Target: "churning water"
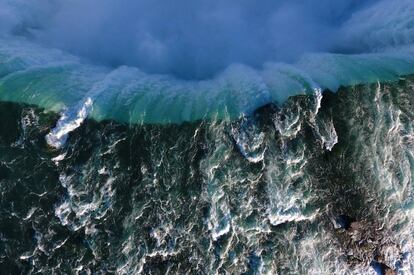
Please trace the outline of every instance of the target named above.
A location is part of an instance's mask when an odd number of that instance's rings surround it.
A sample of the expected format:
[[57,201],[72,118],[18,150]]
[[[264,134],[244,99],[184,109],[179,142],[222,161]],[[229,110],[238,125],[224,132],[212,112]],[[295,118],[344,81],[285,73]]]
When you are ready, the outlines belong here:
[[[130,125],[109,120],[99,122],[87,119],[70,133],[65,144],[54,149],[48,145],[50,138],[64,122],[56,115],[38,108],[14,103],[0,103],[0,185],[1,195],[0,224],[0,262],[5,273],[52,273],[185,274],[245,273],[250,274],[376,274],[374,268],[393,269],[402,274],[411,274],[414,268],[412,259],[414,223],[413,208],[414,96],[413,79],[409,77],[395,82],[342,88],[335,94],[328,92],[292,97],[280,107],[271,104],[237,120],[217,119],[165,125],[155,124]],[[83,116],[75,113],[75,121]]]
[[0,274],[414,274],[414,0],[298,0],[228,1],[206,0],[123,0],[0,0]]

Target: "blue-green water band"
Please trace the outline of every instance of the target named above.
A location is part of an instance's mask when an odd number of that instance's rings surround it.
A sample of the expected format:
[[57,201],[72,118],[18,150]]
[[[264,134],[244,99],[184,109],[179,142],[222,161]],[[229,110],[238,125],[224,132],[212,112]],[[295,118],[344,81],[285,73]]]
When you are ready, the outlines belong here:
[[177,123],[207,118],[236,118],[270,102],[282,103],[290,96],[307,93],[312,93],[314,89],[318,88],[336,91],[338,87],[380,81],[392,81],[401,76],[414,73],[414,53],[408,49],[395,52],[353,55],[333,54],[312,54],[304,56],[295,64],[267,63],[260,69],[254,69],[243,65],[233,64],[212,79],[197,81],[180,80],[171,76],[146,74],[137,68],[124,66],[115,69],[92,65],[78,58],[57,50],[47,49],[24,40],[9,39],[0,41],[0,100],[32,104],[56,112],[78,105],[87,98],[93,98],[93,109],[89,116],[99,121],[109,119],[130,123]]

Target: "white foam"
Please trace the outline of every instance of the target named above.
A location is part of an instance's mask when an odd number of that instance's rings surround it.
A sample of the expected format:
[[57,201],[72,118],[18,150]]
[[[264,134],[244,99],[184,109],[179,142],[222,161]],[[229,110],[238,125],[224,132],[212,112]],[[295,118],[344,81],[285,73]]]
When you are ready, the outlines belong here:
[[54,165],[58,165],[60,161],[64,160],[64,159],[66,156],[66,152],[63,153],[53,158],[52,157],[52,161],[56,164]]
[[264,140],[265,136],[263,132],[258,131],[257,127],[254,121],[250,121],[250,118],[246,118],[238,125],[232,127],[231,132],[237,146],[240,152],[249,162],[253,163],[257,163],[263,160],[266,148],[265,149]]
[[84,102],[81,107],[81,108],[75,111],[70,109],[63,113],[57,123],[56,127],[46,136],[46,140],[49,145],[53,147],[58,149],[62,147],[65,143],[67,139],[69,133],[80,127],[84,120],[85,120],[92,109],[93,104],[93,100],[88,97]]

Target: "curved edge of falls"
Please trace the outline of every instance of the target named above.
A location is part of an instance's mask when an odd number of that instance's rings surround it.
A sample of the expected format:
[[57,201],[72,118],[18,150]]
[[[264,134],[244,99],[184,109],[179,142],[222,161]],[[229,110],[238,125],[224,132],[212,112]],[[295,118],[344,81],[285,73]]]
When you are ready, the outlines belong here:
[[51,111],[66,113],[77,113],[87,98],[93,102],[88,116],[99,121],[111,119],[127,123],[179,123],[207,118],[238,118],[244,114],[250,114],[256,109],[268,103],[282,103],[291,96],[310,93],[325,89],[336,91],[339,87],[381,81],[393,81],[401,76],[414,73],[414,56],[410,51],[355,55],[327,54],[318,54],[306,55],[294,64],[266,63],[259,71],[240,64],[233,64],[213,79],[197,81],[184,81],[165,75],[149,75],[136,68],[123,66],[112,70],[108,68],[90,65],[80,59],[57,50],[46,49],[22,39],[0,39],[0,100],[37,105]]

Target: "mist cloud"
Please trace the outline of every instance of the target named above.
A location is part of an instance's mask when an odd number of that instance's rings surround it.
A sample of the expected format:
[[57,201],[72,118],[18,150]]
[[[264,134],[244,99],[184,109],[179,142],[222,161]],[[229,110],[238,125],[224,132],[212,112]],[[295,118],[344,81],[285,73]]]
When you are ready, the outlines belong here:
[[[64,0],[0,0],[0,34],[5,35],[16,35],[23,36],[44,45],[61,49],[86,58],[93,62],[116,67],[122,65],[135,66],[149,73],[171,74],[180,78],[208,78],[234,63],[241,63],[254,67],[260,67],[267,62],[293,62],[305,53],[318,52],[360,53],[373,51],[398,44],[412,44],[413,40],[412,24],[413,4],[407,0],[385,0],[381,1],[369,0],[294,0],[290,1],[274,0],[252,1],[247,0],[233,1],[205,0]],[[403,22],[394,26],[393,17],[397,13],[406,15]]]

